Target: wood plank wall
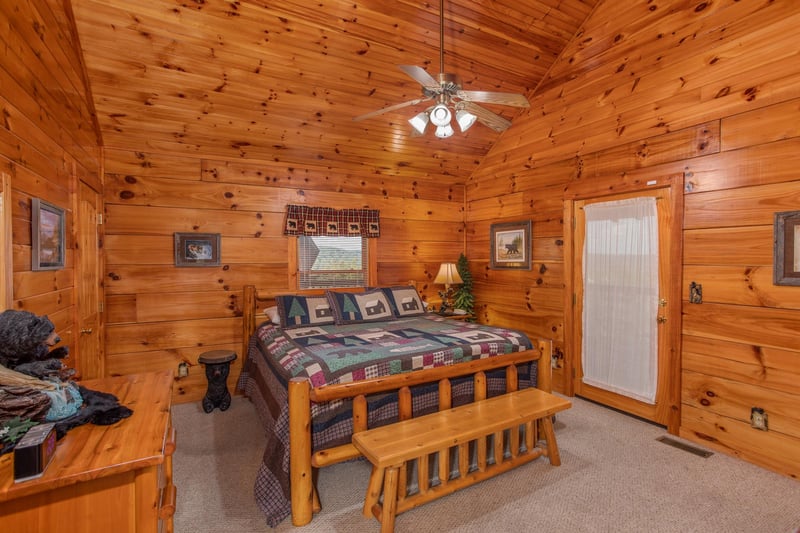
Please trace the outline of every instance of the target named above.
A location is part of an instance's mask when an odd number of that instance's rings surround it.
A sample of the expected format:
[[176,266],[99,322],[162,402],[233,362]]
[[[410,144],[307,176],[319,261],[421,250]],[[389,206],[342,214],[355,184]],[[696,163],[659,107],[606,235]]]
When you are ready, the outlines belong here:
[[[285,203],[381,208],[384,232],[379,245],[379,284],[431,280],[440,262],[456,258],[466,240],[482,320],[550,337],[563,349],[563,252],[562,191],[571,181],[612,177],[631,179],[682,172],[686,175],[683,278],[683,399],[680,435],[794,477],[800,472],[800,397],[796,386],[800,373],[800,289],[772,285],[772,213],[797,208],[800,183],[796,170],[800,164],[800,64],[794,30],[800,21],[800,5],[794,2],[739,2],[689,3],[677,0],[620,2],[603,2],[533,96],[531,111],[517,119],[465,187],[410,181],[399,182],[308,165],[280,166],[268,161],[230,161],[108,148],[106,202],[107,374],[174,368],[180,360],[191,363],[190,377],[175,387],[183,400],[200,399],[206,386],[196,356],[207,348],[239,348],[241,286],[246,283],[278,288],[288,280],[285,239],[279,233]],[[76,176],[98,182],[101,165],[76,42],[62,2],[22,2],[0,7],[10,31],[0,34],[0,101],[5,119],[0,124],[0,170],[11,175],[13,242],[13,306],[50,316],[67,345],[74,347],[73,195]],[[38,273],[30,271],[30,198],[38,197],[67,208],[67,268]],[[489,224],[524,218],[533,219],[534,267],[530,272],[500,272],[487,269]],[[181,270],[173,266],[172,233],[178,231],[221,232],[223,267]],[[748,427],[750,406],[765,408],[771,429],[765,433]],[[688,281],[703,283],[704,304],[688,304]],[[564,387],[564,377],[556,370],[556,387]]]
[[[2,261],[13,264],[12,308],[48,316],[54,323],[64,345],[74,353],[66,363],[75,366],[76,327],[74,252],[74,195],[76,179],[82,178],[100,188],[100,153],[77,42],[68,13],[60,2],[0,2],[0,17],[3,21],[3,30],[0,34],[0,98],[0,171],[10,176],[11,189],[9,197],[12,214],[12,257],[3,257]],[[66,210],[66,256],[64,269],[33,272],[31,268],[31,198],[39,198]]]
[[[680,436],[793,477],[800,475],[800,298],[800,288],[772,284],[773,213],[800,209],[800,63],[794,29],[800,21],[800,4],[793,2],[693,2],[603,1],[536,92],[529,113],[516,119],[467,184],[467,253],[475,265],[476,293],[482,320],[554,337],[558,349],[563,348],[564,302],[562,192],[573,180],[641,179],[684,171],[686,184],[683,241],[682,412]],[[487,269],[489,223],[530,218],[533,222],[533,271],[500,272]],[[750,428],[749,417],[752,406],[764,408],[769,416],[769,432]],[[688,284],[692,281],[703,285],[703,304],[688,304]],[[557,369],[554,384],[563,389],[566,377]]]
[[[381,213],[382,234],[377,244],[379,285],[406,284],[410,279],[420,283],[423,294],[435,295],[436,287],[428,286],[442,261],[455,261],[464,248],[464,186],[348,174],[310,165],[290,166],[255,160],[224,161],[156,153],[135,152],[109,147],[106,152],[105,228],[107,316],[106,368],[110,375],[158,369],[176,369],[181,360],[189,363],[189,376],[176,382],[176,401],[198,400],[205,394],[205,376],[196,358],[204,351],[221,348],[240,352],[242,288],[246,283],[273,290],[289,287],[288,238],[282,235],[285,205],[294,203],[341,208],[378,208]],[[221,267],[175,268],[174,264],[173,232],[221,233]],[[241,357],[232,366],[231,376],[239,376]]]

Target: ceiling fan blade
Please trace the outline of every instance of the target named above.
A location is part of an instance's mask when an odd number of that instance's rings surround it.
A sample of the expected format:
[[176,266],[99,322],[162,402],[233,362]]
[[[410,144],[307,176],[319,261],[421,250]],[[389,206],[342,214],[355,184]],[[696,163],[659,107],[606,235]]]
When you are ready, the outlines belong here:
[[352,118],[353,121],[360,121],[403,108],[421,103],[431,99],[430,97],[422,97],[390,106]]
[[499,92],[483,91],[467,91],[460,90],[455,93],[458,98],[468,102],[479,102],[521,107],[531,107],[526,97],[521,94]]
[[490,128],[498,132],[504,132],[512,123],[503,117],[492,112],[482,107],[470,102],[464,102],[459,105],[465,110],[476,116],[478,121]]
[[442,85],[435,79],[425,70],[419,66],[409,65],[399,65],[399,68],[424,87],[431,90],[440,90]]

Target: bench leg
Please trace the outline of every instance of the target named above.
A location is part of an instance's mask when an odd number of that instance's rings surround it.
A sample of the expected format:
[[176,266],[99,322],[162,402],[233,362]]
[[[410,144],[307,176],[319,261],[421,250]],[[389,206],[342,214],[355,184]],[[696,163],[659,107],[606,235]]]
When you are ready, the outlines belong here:
[[547,447],[547,454],[552,466],[559,466],[561,462],[551,417],[547,416],[539,420]]
[[384,469],[373,466],[368,486],[364,504],[363,513],[364,516],[370,518],[373,516],[373,507],[378,504],[381,493],[384,477]]
[[393,533],[394,529],[394,525],[397,503],[397,497],[399,470],[401,465],[396,465],[386,469],[384,482],[382,511],[380,520],[381,522],[381,533]]

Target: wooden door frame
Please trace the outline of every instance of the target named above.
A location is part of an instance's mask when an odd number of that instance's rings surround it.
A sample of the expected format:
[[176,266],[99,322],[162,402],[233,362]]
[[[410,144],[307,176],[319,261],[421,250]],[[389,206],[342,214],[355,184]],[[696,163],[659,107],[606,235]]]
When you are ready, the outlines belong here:
[[0,255],[3,255],[0,259],[0,310],[12,309],[13,293],[13,237],[12,230],[11,175],[5,172],[0,172]]
[[[76,327],[75,345],[78,352],[78,368],[83,379],[95,379],[105,377],[105,357],[104,290],[102,280],[102,273],[104,269],[104,254],[102,253],[103,229],[101,222],[104,207],[102,194],[95,185],[84,179],[77,179],[73,212],[75,216],[73,226],[75,233],[74,240],[76,244],[75,265],[75,277],[76,301],[74,322]],[[83,287],[79,286],[86,280],[83,257],[87,252],[86,247],[78,245],[87,236],[79,234],[86,223],[92,224],[95,229],[93,237],[96,241],[97,245],[95,258],[96,262],[94,278],[96,295],[96,301],[87,303],[93,307],[96,318],[94,325],[98,330],[84,332],[85,324],[84,317],[78,308],[78,304],[87,302],[81,302]],[[84,334],[95,335],[96,349],[95,374],[86,374],[87,364],[86,356],[81,349]],[[94,220],[79,220],[83,215],[80,202],[84,199],[84,190],[94,197],[95,216]]]
[[564,279],[565,285],[564,300],[564,341],[565,347],[564,370],[564,386],[566,395],[571,396],[575,395],[574,377],[576,369],[577,346],[582,345],[574,317],[576,274],[574,266],[575,255],[574,230],[575,201],[660,188],[670,187],[671,210],[674,215],[671,220],[670,273],[671,284],[666,296],[671,304],[666,309],[665,334],[671,347],[669,354],[669,368],[667,398],[669,409],[667,428],[669,433],[678,434],[680,423],[681,369],[681,333],[682,265],[684,174],[678,173],[649,179],[645,182],[639,179],[625,176],[595,177],[571,183],[564,191]]

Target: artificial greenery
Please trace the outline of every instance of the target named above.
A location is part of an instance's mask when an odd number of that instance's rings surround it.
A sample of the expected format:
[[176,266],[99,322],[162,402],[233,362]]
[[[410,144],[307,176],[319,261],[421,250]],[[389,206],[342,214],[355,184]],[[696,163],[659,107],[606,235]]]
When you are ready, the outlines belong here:
[[473,314],[474,309],[473,280],[468,267],[468,260],[462,252],[459,257],[456,266],[459,274],[463,282],[457,289],[454,296],[454,307],[465,311],[469,314]]
[[14,444],[32,427],[37,425],[37,422],[27,419],[22,419],[18,416],[14,417],[14,418],[7,420],[0,425],[0,441],[10,444]]

